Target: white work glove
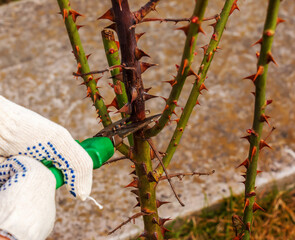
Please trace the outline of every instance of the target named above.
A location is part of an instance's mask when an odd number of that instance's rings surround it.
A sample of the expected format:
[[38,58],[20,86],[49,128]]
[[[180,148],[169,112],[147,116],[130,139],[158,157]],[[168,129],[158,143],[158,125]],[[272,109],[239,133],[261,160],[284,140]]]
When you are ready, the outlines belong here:
[[56,181],[53,174],[41,163],[34,160],[28,157],[22,156],[7,158],[0,166],[0,236],[6,236],[10,239],[25,240],[43,240],[49,235],[53,228],[55,219],[55,191]]
[[[55,216],[55,205],[53,200],[55,192],[55,179],[53,175],[49,170],[36,160],[42,160],[45,158],[52,161],[55,167],[63,171],[65,178],[66,187],[72,195],[83,200],[89,197],[91,191],[93,162],[85,150],[74,140],[66,129],[48,120],[36,113],[9,101],[0,95],[0,180],[0,211],[0,229],[8,232],[20,240],[33,239],[39,240],[43,239],[49,234],[52,229]],[[27,173],[16,173],[24,171],[23,166],[27,166]],[[18,182],[13,182],[16,177],[18,178]]]

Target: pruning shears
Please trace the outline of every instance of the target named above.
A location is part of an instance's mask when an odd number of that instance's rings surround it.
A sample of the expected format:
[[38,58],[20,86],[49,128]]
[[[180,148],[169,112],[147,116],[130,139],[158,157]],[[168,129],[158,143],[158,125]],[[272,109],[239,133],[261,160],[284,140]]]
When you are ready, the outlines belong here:
[[[161,114],[157,114],[149,117],[141,121],[135,122],[131,122],[128,118],[124,118],[120,120],[109,125],[96,134],[93,138],[89,138],[81,142],[75,140],[84,148],[91,158],[93,162],[93,169],[99,168],[109,159],[113,156],[115,147],[122,143],[124,138],[133,133],[139,130],[144,128],[159,118]],[[51,161],[45,159],[41,161],[54,175],[56,179],[56,188],[61,187],[64,183],[64,176],[61,170],[56,168]]]

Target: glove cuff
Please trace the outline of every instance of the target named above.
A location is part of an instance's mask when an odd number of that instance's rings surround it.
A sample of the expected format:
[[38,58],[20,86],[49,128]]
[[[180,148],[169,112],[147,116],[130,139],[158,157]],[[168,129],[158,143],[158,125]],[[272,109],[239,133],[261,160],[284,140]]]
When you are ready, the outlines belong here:
[[2,236],[8,238],[10,240],[18,240],[18,239],[8,232],[4,230],[0,229],[0,236]]

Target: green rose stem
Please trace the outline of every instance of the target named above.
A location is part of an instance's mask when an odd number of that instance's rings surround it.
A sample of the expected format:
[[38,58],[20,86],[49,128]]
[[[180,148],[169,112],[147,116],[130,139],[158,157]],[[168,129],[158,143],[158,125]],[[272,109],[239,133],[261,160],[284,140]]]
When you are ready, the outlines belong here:
[[[82,15],[72,9],[68,0],[57,0],[61,11],[68,34],[70,41],[72,46],[73,52],[77,61],[78,68],[77,72],[82,74],[90,72],[90,69],[88,63],[87,56],[85,55],[78,31],[81,26],[76,24],[76,18]],[[91,75],[87,75],[82,77],[87,88],[87,97],[91,97],[99,117],[100,117],[104,127],[112,123],[106,107],[101,96],[99,91],[97,88],[97,80]],[[121,143],[117,148],[120,152],[126,156],[129,154],[129,150],[127,146]]]
[[[206,88],[204,84],[206,77],[207,72],[215,53],[218,48],[218,45],[227,22],[229,16],[235,8],[235,0],[227,0],[220,15],[220,18],[217,18],[217,22],[214,28],[214,32],[211,39],[199,69],[197,77],[188,99],[173,135],[165,154],[163,158],[163,162],[166,168],[168,166],[178,145],[185,128],[187,124],[189,118],[197,102],[198,97],[201,91]],[[155,170],[155,176],[160,177],[163,173],[163,167],[159,164]]]
[[250,135],[245,137],[250,141],[249,156],[241,165],[245,166],[247,170],[245,185],[245,201],[243,221],[244,223],[243,235],[242,240],[250,240],[252,221],[253,223],[253,214],[257,209],[261,209],[255,200],[255,183],[257,172],[257,164],[260,150],[264,147],[268,145],[261,137],[264,122],[268,123],[269,116],[265,115],[265,109],[269,102],[265,100],[266,81],[268,68],[268,64],[271,60],[275,63],[271,53],[271,48],[277,23],[280,0],[269,0],[269,3],[263,33],[263,38],[256,43],[261,43],[261,48],[257,66],[257,73],[248,77],[255,83],[255,104],[253,124],[252,129],[248,131]]
[[[115,41],[115,36],[113,31],[111,30],[104,29],[101,33],[106,56],[108,63],[110,67],[118,65],[121,65],[121,59],[120,61],[118,42]],[[121,73],[119,68],[114,68],[111,72],[113,82],[113,86],[115,93],[116,97],[113,100],[107,107],[113,106],[119,110],[120,109],[127,103],[128,103],[128,97],[126,91],[125,86],[123,82],[123,78],[122,73]],[[129,143],[132,147],[133,143],[133,139],[132,135],[129,135],[128,138]],[[122,118],[128,116],[125,112],[121,113],[122,117]]]
[[175,108],[184,84],[187,77],[190,72],[191,68],[191,64],[193,60],[194,56],[194,52],[198,35],[198,33],[203,31],[201,27],[202,20],[209,0],[200,0],[196,2],[193,14],[191,21],[189,25],[183,28],[181,28],[187,35],[182,57],[181,63],[176,77],[171,85],[173,85],[169,98],[167,99],[165,108],[163,113],[157,124],[153,127],[145,132],[145,136],[148,138],[157,135],[166,125],[170,119],[173,112]]

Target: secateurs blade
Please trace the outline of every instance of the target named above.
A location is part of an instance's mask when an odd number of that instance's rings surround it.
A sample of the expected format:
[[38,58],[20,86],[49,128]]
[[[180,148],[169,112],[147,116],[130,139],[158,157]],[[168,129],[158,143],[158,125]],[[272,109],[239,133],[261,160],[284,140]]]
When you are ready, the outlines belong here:
[[[142,121],[134,122],[130,122],[128,117],[120,120],[111,124],[103,129],[94,136],[95,137],[107,137],[114,141],[115,138],[119,138],[122,141],[124,138],[133,133],[145,127],[149,124],[157,120],[161,115],[162,114],[156,114],[158,115],[154,115],[147,118]],[[114,145],[118,145],[116,144],[114,143]]]

